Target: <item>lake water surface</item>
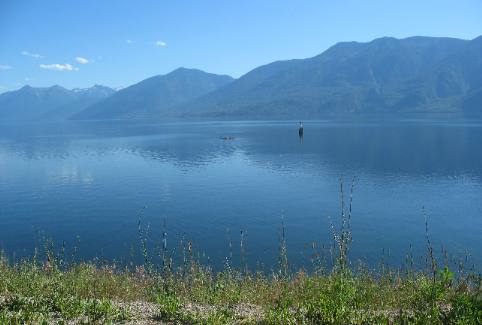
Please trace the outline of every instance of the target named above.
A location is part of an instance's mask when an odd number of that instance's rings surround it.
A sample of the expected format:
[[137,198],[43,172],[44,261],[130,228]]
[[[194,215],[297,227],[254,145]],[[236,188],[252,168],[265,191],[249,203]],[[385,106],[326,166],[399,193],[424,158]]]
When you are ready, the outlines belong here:
[[[289,259],[295,266],[310,265],[315,242],[317,248],[331,243],[331,223],[338,223],[340,212],[340,177],[344,178],[347,189],[355,176],[352,224],[353,234],[352,259],[362,259],[372,265],[382,261],[398,266],[402,265],[411,245],[417,263],[425,253],[425,221],[422,210],[428,217],[430,235],[436,251],[446,248],[451,255],[462,258],[469,254],[468,263],[480,271],[482,264],[482,122],[429,122],[425,121],[371,122],[338,122],[328,121],[306,122],[303,140],[299,138],[296,122],[216,122],[166,123],[116,122],[0,125],[0,247],[11,256],[31,255],[36,247],[40,249],[45,238],[52,238],[57,246],[65,243],[66,248],[79,247],[77,257],[87,259],[97,257],[140,262],[138,225],[140,210],[143,229],[149,225],[151,251],[156,252],[165,228],[169,250],[179,251],[182,239],[192,241],[195,250],[219,266],[233,252],[233,263],[239,263],[239,246],[241,229],[245,237],[246,261],[252,266],[260,263],[269,269],[277,264],[281,221],[285,223]],[[223,136],[233,136],[233,140],[222,140]]]

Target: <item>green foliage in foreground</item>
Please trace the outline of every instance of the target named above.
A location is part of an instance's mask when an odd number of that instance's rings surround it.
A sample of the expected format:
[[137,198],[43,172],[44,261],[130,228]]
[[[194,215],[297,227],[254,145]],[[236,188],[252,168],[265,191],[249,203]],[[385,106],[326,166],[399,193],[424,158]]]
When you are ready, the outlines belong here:
[[78,323],[114,323],[139,318],[126,307],[132,301],[142,301],[157,306],[154,314],[141,316],[159,320],[198,324],[224,324],[228,323],[255,324],[466,324],[482,324],[482,281],[479,275],[465,276],[455,279],[447,268],[437,271],[435,275],[423,273],[410,273],[402,276],[398,273],[388,272],[378,277],[365,270],[335,269],[329,273],[308,275],[303,272],[285,275],[243,274],[229,269],[219,274],[192,262],[186,269],[148,274],[142,269],[131,271],[97,267],[92,264],[79,264],[61,270],[55,266],[47,266],[32,262],[10,265],[4,261],[0,263],[0,324],[49,323],[62,323],[69,320]]
[[117,292],[122,293],[122,297],[129,298],[129,290],[139,285],[131,281],[129,275],[123,274],[110,275],[92,265],[83,264],[74,266],[62,272],[57,267],[42,267],[33,262],[26,262],[11,266],[0,260],[0,324],[49,323],[53,322],[60,323],[66,320],[71,320],[80,324],[105,323],[129,319],[129,313],[115,306],[110,298]]

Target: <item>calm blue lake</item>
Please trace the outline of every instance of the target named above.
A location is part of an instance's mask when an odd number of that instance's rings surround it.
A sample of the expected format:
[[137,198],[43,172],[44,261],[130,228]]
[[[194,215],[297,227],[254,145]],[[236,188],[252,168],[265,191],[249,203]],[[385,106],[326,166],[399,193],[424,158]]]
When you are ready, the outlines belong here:
[[[327,121],[305,122],[304,138],[298,138],[297,122],[232,122],[150,123],[133,122],[34,124],[0,124],[0,248],[16,258],[33,254],[35,248],[42,248],[46,238],[52,239],[58,248],[63,242],[69,253],[78,246],[77,258],[88,259],[96,257],[127,262],[140,262],[138,221],[144,230],[149,226],[149,247],[153,255],[157,254],[165,230],[169,250],[179,253],[182,242],[190,241],[201,259],[216,266],[221,264],[232,254],[233,264],[239,263],[241,229],[245,238],[246,259],[249,265],[269,269],[277,264],[281,222],[285,223],[289,260],[295,266],[309,266],[314,253],[313,246],[318,250],[331,244],[331,225],[340,222],[340,177],[344,178],[346,194],[355,176],[352,223],[353,237],[351,257],[374,265],[381,261],[397,266],[402,266],[411,245],[415,263],[422,263],[426,247],[424,210],[428,218],[431,240],[438,255],[444,247],[453,258],[467,258],[466,264],[480,270],[482,263],[482,122],[433,122],[408,120],[393,122],[339,122]],[[224,136],[235,137],[225,141]]]

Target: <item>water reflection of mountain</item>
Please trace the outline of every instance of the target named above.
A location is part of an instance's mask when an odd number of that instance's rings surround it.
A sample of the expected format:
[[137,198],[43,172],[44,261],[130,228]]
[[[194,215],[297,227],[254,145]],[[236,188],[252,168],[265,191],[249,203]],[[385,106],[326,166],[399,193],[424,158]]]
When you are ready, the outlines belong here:
[[305,128],[305,135],[301,144],[294,127],[250,128],[247,144],[243,149],[252,160],[268,168],[281,169],[318,169],[326,167],[341,172],[372,173],[390,175],[425,175],[452,176],[467,175],[479,177],[482,173],[482,127],[453,126],[410,124],[376,125],[352,125],[324,126],[308,124]]
[[236,151],[236,146],[240,142],[227,141],[220,138],[225,134],[218,131],[216,127],[205,125],[151,124],[138,123],[128,124],[124,122],[114,123],[69,123],[54,124],[10,125],[0,130],[0,148],[16,156],[26,159],[65,159],[69,157],[74,158],[81,156],[131,155],[137,155],[146,159],[166,162],[185,167],[191,167],[208,164],[212,160],[230,156]]
[[[345,173],[372,173],[386,175],[424,175],[453,176],[466,175],[479,177],[482,173],[482,127],[467,125],[441,125],[417,123],[356,124],[306,123],[303,143],[298,137],[296,123],[239,123],[150,124],[100,123],[77,123],[46,125],[2,127],[0,134],[0,147],[25,159],[64,159],[68,156],[134,154],[149,160],[166,162],[186,168],[208,164],[218,159],[227,159],[236,153],[241,153],[249,162],[278,171],[291,171],[316,172],[322,168]],[[232,140],[222,140],[222,136],[234,136]]]
[[[239,151],[249,162],[278,171],[290,171],[317,172],[323,167],[341,173],[366,173],[386,175],[429,176],[447,176],[454,177],[464,175],[480,178],[482,172],[482,127],[466,125],[441,125],[417,123],[363,124],[354,125],[313,123],[306,126],[306,133],[301,144],[295,123],[277,123],[266,125],[260,123],[239,125],[228,123],[216,125],[209,125],[174,128],[162,139],[156,137],[140,139],[132,150],[147,159],[166,161],[185,166],[208,164],[216,159],[225,159]],[[233,141],[220,140],[223,135],[236,136]]]
[[144,140],[136,146],[131,148],[132,152],[144,157],[142,158],[172,163],[173,165],[185,167],[192,167],[206,165],[217,159],[225,159],[235,153],[237,149],[237,144],[229,143],[213,136],[192,134],[190,135],[181,135],[175,138],[158,140],[159,138]]

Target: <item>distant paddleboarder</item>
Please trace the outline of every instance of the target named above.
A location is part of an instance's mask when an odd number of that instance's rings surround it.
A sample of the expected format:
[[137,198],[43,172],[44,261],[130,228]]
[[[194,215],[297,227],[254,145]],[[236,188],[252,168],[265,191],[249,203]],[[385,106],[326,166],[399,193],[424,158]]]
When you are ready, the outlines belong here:
[[304,130],[303,128],[303,124],[300,120],[299,125],[299,136],[302,137],[303,135]]

